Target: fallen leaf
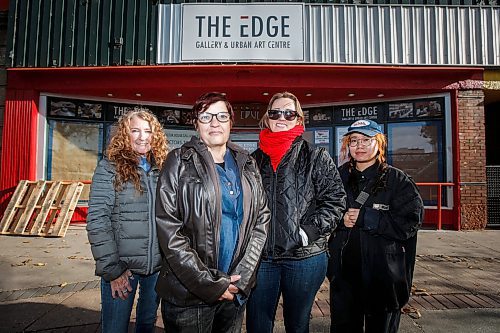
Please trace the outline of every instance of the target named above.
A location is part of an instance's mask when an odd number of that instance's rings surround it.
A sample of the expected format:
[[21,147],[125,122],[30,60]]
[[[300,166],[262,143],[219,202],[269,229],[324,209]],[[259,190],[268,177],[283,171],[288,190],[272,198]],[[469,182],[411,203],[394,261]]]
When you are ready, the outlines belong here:
[[71,256],[66,257],[69,259],[75,259],[78,257],[75,255]]
[[412,306],[408,305],[407,305],[401,309],[401,313],[409,315],[411,318],[415,319],[419,319],[422,317],[420,312],[419,311],[419,310]]
[[50,253],[50,251],[48,250],[44,250],[45,253]]
[[21,243],[30,243],[30,241],[24,241]]
[[66,282],[64,282],[59,285],[60,287],[64,287],[69,283]]
[[46,266],[46,263],[42,263],[41,262],[34,264],[34,266]]

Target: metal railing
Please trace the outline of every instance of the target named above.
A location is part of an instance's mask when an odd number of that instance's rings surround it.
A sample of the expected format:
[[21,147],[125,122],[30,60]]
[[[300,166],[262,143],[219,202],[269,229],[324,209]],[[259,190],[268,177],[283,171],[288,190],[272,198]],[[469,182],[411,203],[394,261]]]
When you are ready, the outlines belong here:
[[[444,183],[434,182],[432,183],[417,183],[416,182],[417,186],[422,186],[437,187],[437,215],[438,213],[437,229],[440,230],[442,229],[442,187],[445,186],[453,186],[456,184],[452,183]],[[460,230],[460,226],[458,223],[457,226],[458,230]]]
[[[456,184],[454,183],[444,183],[435,182],[431,183],[416,183],[417,186],[437,187],[437,212],[438,216],[437,225],[437,229],[440,230],[442,229],[442,188],[444,187],[453,186]],[[91,184],[91,180],[80,180],[82,183],[87,185]],[[79,207],[88,207],[88,204],[82,204],[84,205],[79,205]],[[460,230],[460,226],[458,223],[458,230]]]

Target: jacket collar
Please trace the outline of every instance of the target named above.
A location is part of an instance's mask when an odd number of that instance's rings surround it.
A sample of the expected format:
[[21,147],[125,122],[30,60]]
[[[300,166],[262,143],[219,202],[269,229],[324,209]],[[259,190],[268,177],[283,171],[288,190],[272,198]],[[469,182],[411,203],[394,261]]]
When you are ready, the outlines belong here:
[[[203,141],[196,136],[192,136],[191,140],[185,143],[183,147],[189,148],[194,150],[201,155],[208,161],[214,161],[210,154],[208,148]],[[245,163],[249,156],[249,152],[244,149],[238,145],[228,140],[227,144],[227,148],[231,150],[240,170],[242,169],[243,163]],[[190,152],[188,151],[182,156],[186,158],[190,156]]]

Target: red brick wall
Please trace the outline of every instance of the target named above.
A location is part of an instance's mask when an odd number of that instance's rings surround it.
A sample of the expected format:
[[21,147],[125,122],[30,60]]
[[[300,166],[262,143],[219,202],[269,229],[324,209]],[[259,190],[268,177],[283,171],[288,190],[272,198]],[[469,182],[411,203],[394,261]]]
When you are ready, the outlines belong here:
[[461,228],[465,230],[482,229],[486,228],[487,216],[486,204],[487,200],[486,177],[485,133],[484,116],[484,93],[480,90],[467,90],[458,92],[458,106],[459,162],[461,207],[460,213],[461,217]]

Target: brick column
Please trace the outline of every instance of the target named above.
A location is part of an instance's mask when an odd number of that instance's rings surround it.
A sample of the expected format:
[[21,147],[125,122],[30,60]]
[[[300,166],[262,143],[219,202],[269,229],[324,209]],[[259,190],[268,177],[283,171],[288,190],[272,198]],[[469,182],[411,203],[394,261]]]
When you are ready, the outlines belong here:
[[461,220],[461,230],[483,229],[486,227],[487,219],[487,199],[486,176],[485,128],[484,121],[484,94],[482,90],[464,90],[458,92],[458,113],[459,155],[460,193],[461,208],[460,212]]

